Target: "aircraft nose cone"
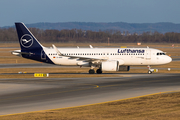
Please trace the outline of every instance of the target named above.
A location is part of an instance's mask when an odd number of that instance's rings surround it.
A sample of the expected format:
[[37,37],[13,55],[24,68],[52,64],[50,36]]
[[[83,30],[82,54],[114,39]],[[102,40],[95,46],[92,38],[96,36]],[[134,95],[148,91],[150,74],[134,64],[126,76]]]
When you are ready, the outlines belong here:
[[167,63],[170,63],[172,60],[172,58],[168,56],[167,60],[166,58]]

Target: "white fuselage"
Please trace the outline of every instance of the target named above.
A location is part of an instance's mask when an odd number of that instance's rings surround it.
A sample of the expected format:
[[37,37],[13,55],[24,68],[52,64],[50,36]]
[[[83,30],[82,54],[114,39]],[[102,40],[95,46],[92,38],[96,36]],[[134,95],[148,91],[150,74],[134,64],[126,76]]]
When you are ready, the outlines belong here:
[[[120,64],[118,65],[130,65],[128,66],[135,65],[159,65],[166,64],[172,61],[171,57],[168,56],[163,53],[163,51],[157,49],[147,48],[58,48],[58,49],[64,56],[59,56],[56,51],[52,48],[43,48],[47,56],[51,59],[54,64],[61,65],[84,65],[83,60],[78,58],[72,58],[67,56],[71,56],[80,57],[86,58],[89,58],[94,59],[92,58],[100,59],[115,60],[119,61]],[[94,62],[102,62],[98,60]],[[162,53],[164,54],[159,54]]]
[[150,65],[157,65],[166,64],[172,61],[171,57],[167,56],[164,52],[161,51],[156,49],[144,48],[93,48],[90,44],[90,48],[59,48],[59,49],[54,45],[52,45],[52,48],[49,48],[42,46],[32,33],[29,30],[25,25],[24,23],[19,22],[15,23],[15,24],[18,36],[21,49],[22,50],[17,50],[12,52],[12,54],[24,57],[25,58],[43,62],[52,64],[61,65],[69,65],[86,66],[91,67],[89,71],[90,75],[95,73],[94,68],[97,67],[99,68],[96,71],[97,74],[101,74],[103,70],[104,71],[123,71],[121,70],[129,71],[131,65],[148,65],[149,70],[148,73],[152,73],[153,70],[150,69]]

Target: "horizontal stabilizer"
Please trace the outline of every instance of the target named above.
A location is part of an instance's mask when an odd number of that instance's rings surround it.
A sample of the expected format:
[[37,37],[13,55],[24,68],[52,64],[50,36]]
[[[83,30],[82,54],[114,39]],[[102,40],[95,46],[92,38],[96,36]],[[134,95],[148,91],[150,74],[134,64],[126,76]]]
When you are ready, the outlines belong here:
[[14,55],[15,55],[19,56],[24,54],[25,55],[30,55],[34,53],[28,52],[22,52],[19,50],[14,51],[10,52]]

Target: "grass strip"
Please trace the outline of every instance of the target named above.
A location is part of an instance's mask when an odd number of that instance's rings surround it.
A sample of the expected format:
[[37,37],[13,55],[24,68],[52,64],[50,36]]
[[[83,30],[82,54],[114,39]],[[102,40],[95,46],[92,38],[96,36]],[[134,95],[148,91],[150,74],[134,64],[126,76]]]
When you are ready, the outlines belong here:
[[35,112],[26,113],[11,115],[4,116],[0,116],[0,120],[10,120],[8,119],[19,120],[29,119],[32,120],[40,120],[38,119],[45,120],[53,119],[62,120],[90,120],[94,119],[113,120],[127,120],[131,119],[146,120],[162,119],[171,120],[179,120],[180,116],[180,93],[178,92],[179,93],[159,94],[139,97],[131,99],[120,100],[118,101],[97,104],[77,107],[61,109],[47,110]]

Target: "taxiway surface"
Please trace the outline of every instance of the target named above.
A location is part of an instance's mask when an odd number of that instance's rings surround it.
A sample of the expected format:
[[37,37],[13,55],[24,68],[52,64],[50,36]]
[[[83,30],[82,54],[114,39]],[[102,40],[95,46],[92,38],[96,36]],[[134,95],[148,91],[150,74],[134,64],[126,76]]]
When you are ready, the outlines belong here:
[[68,107],[84,105],[103,102],[133,97],[155,93],[158,93],[166,91],[180,91],[180,74],[123,74],[119,74],[119,77],[111,77],[107,78],[103,77],[95,78],[51,78],[17,79],[0,79],[0,115],[12,114],[16,113],[29,112],[34,111],[51,109]]
[[[78,68],[81,66],[63,66],[51,64],[43,63],[25,63],[21,64],[0,64],[0,68]],[[129,68],[134,69],[146,69],[148,72],[147,67],[147,66],[138,67],[136,66],[132,66]],[[171,70],[180,70],[180,68],[171,68]],[[167,68],[154,68],[157,69],[169,69]],[[176,59],[173,61],[180,61],[180,59]],[[153,65],[152,68],[154,67]]]

